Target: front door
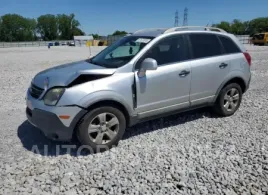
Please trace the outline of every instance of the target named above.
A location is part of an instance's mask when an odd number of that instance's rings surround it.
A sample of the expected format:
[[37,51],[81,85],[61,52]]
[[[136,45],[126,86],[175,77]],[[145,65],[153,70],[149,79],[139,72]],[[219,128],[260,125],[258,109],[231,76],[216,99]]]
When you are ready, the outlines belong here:
[[157,43],[141,58],[137,64],[136,69],[140,66],[139,64],[146,58],[152,58],[156,60],[158,64],[158,69],[146,71],[146,75],[143,77],[139,77],[136,70],[135,75],[137,98],[137,107],[136,109],[139,116],[141,118],[147,117],[183,108],[188,107],[189,105],[189,99],[191,76],[191,69],[190,65],[188,49],[186,46],[186,42],[183,35],[176,35],[162,40]]

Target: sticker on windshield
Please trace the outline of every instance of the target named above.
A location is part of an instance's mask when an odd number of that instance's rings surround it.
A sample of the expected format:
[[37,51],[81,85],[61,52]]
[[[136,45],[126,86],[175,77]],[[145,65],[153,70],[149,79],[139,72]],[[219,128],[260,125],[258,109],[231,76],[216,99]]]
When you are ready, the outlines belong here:
[[145,43],[149,43],[147,42],[151,41],[151,39],[141,38],[138,39],[134,42]]

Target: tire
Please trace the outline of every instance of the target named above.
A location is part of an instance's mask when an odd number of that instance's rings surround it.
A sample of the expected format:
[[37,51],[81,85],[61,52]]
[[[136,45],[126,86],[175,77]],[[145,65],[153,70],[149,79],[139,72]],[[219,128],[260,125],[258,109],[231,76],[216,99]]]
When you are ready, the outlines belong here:
[[214,106],[214,111],[221,116],[230,116],[234,114],[238,109],[240,105],[242,98],[242,90],[239,84],[235,83],[231,83],[226,86],[221,90],[216,102]]
[[85,115],[81,121],[78,127],[77,132],[77,137],[81,144],[87,146],[86,148],[93,152],[102,152],[107,150],[113,147],[113,146],[117,146],[123,135],[126,127],[126,120],[124,115],[118,108],[110,106],[102,106],[104,107],[99,107],[92,110]]

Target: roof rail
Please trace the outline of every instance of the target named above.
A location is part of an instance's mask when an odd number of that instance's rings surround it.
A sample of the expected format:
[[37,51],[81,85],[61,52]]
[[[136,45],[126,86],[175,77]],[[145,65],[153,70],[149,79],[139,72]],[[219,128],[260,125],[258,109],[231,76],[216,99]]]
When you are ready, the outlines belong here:
[[177,31],[184,30],[197,29],[201,29],[205,31],[216,31],[225,33],[227,32],[222,29],[214,27],[202,26],[182,26],[180,27],[174,27],[169,29],[164,32],[165,33],[163,34],[172,32]]
[[146,29],[142,29],[134,32],[133,34],[144,32],[153,31],[153,30],[158,31],[162,31],[167,29],[163,28],[148,28]]

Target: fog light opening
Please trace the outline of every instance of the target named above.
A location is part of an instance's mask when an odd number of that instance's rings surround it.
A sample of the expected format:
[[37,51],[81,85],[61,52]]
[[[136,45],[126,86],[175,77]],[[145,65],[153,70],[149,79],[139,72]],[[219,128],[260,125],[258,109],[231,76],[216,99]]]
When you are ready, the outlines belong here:
[[59,136],[55,133],[54,133],[50,135],[51,139],[54,140],[58,140],[59,138]]

